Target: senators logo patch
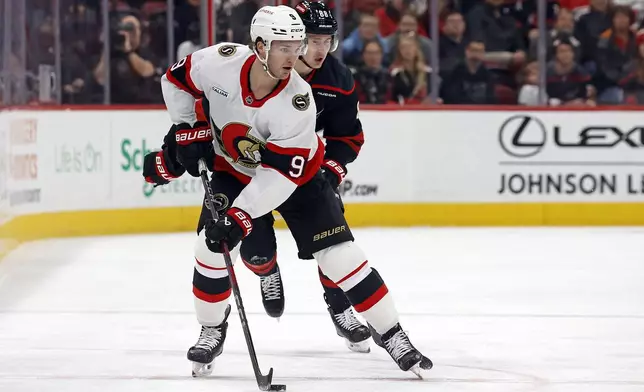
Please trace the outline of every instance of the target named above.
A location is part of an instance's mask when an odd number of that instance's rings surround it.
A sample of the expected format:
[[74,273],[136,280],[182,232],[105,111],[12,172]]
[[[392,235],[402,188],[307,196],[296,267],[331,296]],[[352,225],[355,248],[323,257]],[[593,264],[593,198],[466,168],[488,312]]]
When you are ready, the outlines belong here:
[[292,103],[295,108],[300,111],[305,111],[310,105],[310,98],[309,93],[303,94],[305,95],[299,94],[295,95],[292,100]]
[[218,49],[218,53],[223,57],[229,57],[235,54],[237,49],[236,46],[230,45],[224,45]]
[[249,168],[256,168],[261,160],[261,152],[265,143],[250,134],[251,128],[249,125],[240,123],[229,123],[219,130],[212,119],[211,121],[215,128],[215,138],[222,152],[236,163]]

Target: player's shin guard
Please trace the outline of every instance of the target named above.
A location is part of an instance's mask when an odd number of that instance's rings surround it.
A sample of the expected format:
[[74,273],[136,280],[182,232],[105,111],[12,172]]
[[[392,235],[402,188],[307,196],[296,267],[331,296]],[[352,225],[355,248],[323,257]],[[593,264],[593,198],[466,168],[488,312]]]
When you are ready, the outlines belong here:
[[381,347],[385,348],[392,358],[403,371],[411,370],[420,377],[420,369],[430,369],[433,365],[431,361],[420,353],[412,344],[398,322],[398,315],[391,296],[384,282],[376,270],[370,267],[362,250],[350,241],[327,248],[314,255],[318,261],[321,270],[338,286],[344,291],[356,310],[361,313],[373,329],[374,338]]
[[[201,231],[196,241],[194,250],[195,258],[195,265],[193,279],[193,286],[194,302],[197,318],[200,324],[206,326],[216,326],[221,324],[225,317],[225,313],[231,293],[231,287],[223,256],[222,254],[214,253],[209,250],[206,245],[204,231]],[[231,260],[235,260],[237,252],[235,250],[231,251]]]
[[193,278],[193,286],[194,302],[197,318],[202,327],[199,338],[195,344],[188,350],[187,357],[192,363],[192,377],[199,377],[206,376],[212,373],[214,359],[222,353],[228,325],[226,320],[230,312],[230,306],[228,302],[231,292],[231,287],[223,255],[214,253],[207,249],[204,233],[202,230],[197,239],[194,250],[195,256],[195,264]]
[[322,272],[332,281],[343,290],[356,311],[358,311],[377,332],[384,333],[395,325],[398,321],[398,313],[386,286],[378,273],[370,267],[363,251],[354,242],[346,242],[330,247],[318,252],[314,255]]

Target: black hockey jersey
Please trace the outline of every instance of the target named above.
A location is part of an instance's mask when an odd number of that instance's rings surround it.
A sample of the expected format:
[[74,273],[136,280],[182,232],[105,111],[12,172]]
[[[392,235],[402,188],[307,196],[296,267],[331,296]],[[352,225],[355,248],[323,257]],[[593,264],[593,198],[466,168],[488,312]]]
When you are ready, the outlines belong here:
[[362,125],[358,117],[358,98],[353,77],[349,69],[332,56],[328,56],[320,69],[314,70],[304,78],[311,86],[317,110],[316,131],[323,130],[323,135],[326,141],[325,158],[333,160],[345,166],[356,159],[364,142]]

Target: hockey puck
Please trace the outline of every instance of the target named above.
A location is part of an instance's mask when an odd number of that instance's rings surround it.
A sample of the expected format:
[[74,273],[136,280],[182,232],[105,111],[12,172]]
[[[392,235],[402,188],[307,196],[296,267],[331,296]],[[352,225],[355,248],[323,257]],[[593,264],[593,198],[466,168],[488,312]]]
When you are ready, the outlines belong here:
[[286,385],[278,384],[274,384],[270,386],[269,390],[272,391],[285,391],[286,389]]

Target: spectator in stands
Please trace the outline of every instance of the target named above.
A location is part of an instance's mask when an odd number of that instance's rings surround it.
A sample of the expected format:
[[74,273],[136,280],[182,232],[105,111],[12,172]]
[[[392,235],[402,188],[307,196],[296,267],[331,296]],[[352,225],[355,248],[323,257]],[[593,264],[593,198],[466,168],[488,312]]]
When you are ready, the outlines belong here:
[[[35,77],[28,80],[28,84],[31,88],[26,98],[31,101],[50,102],[55,100],[55,93],[51,86],[54,81],[56,57],[54,47],[55,46],[54,21],[50,14],[41,19],[39,24],[34,30],[34,34],[29,37],[27,56],[27,72]],[[85,85],[88,78],[88,69],[83,62],[84,53],[79,51],[80,47],[75,41],[71,40],[60,48],[61,52],[61,71],[60,80],[62,87],[62,103],[85,103],[90,99]],[[41,89],[44,93],[49,89],[51,93],[47,96],[40,96]],[[51,81],[44,86],[35,81],[43,82],[45,80]],[[65,34],[65,38],[76,38]]]
[[575,49],[573,44],[570,39],[563,38],[554,42],[555,54],[555,60],[549,63],[546,72],[547,84],[546,88],[550,106],[569,105],[594,105],[594,102],[588,100],[589,90],[591,79],[590,74],[575,61]]
[[347,37],[342,43],[342,55],[344,63],[349,66],[358,66],[362,61],[362,55],[365,41],[376,39],[380,42],[381,47],[386,55],[387,49],[385,40],[378,34],[378,19],[372,15],[363,14],[358,28]]
[[599,36],[605,31],[611,28],[611,18],[609,12],[609,0],[590,0],[590,11],[579,18],[575,26],[574,36],[581,42],[581,50],[582,56],[579,62],[593,74],[595,70],[594,64]]
[[[430,37],[432,29],[431,25],[431,21],[433,18],[431,15],[431,9],[432,7],[431,2],[434,0],[416,0],[412,7],[418,17],[419,23],[421,27],[420,33],[426,31],[429,38],[435,39]],[[445,14],[451,10],[458,9],[457,5],[460,0],[438,0],[438,29],[439,35],[444,26],[444,22]]]
[[401,35],[402,36],[406,36],[411,34],[415,36],[417,40],[422,53],[425,59],[429,60],[431,57],[431,47],[432,43],[429,38],[416,34],[418,27],[418,22],[414,14],[408,12],[401,17],[399,26],[395,33],[385,38],[386,46],[389,54],[386,63],[390,65],[393,61]]
[[524,40],[514,18],[501,12],[501,8],[504,0],[485,0],[485,2],[473,8],[467,16],[468,36],[483,39],[486,49],[486,64],[497,75],[500,83],[510,86],[514,85],[512,73],[512,69],[522,66],[526,58],[524,50]]
[[[526,37],[538,30],[538,1],[532,0],[512,0],[506,2],[504,11],[508,9],[509,13],[515,18],[519,26],[522,36]],[[556,22],[558,11],[560,9],[559,0],[542,0],[545,1],[546,13],[546,30],[551,30],[554,26]]]
[[624,102],[630,104],[644,104],[644,34],[640,33],[637,37],[638,51],[637,58],[631,61],[627,67],[628,73],[619,83],[624,92]]
[[589,3],[590,5],[590,0],[559,0],[560,7],[568,10],[572,11],[573,14],[576,20],[583,14],[588,11]]
[[381,42],[375,38],[365,43],[363,49],[363,64],[355,68],[351,68],[354,75],[357,91],[360,103],[369,104],[382,104],[387,103],[390,91],[390,79],[389,72],[382,66],[384,51]]
[[199,22],[192,22],[188,27],[185,36],[187,40],[179,44],[177,51],[176,60],[181,59],[194,52],[203,48],[203,45],[201,44],[200,27]]
[[[546,40],[546,47],[549,49],[547,54],[548,58],[554,57],[554,49],[553,42],[556,40],[566,39],[572,43],[576,59],[581,59],[581,43],[573,36],[575,23],[572,11],[562,8],[558,12],[554,28],[550,30]],[[529,40],[529,46],[528,59],[531,61],[538,59],[538,40],[539,36],[537,28],[530,31]]]
[[637,56],[637,47],[634,33],[629,29],[634,20],[634,16],[632,11],[629,7],[623,6],[615,6],[612,12],[612,27],[601,34],[596,55],[597,67],[597,73],[595,76],[595,85],[599,93],[598,98],[598,103],[613,104],[621,102],[623,98],[622,90],[617,83],[628,73],[626,68],[627,64]]
[[[190,37],[189,37],[191,26],[199,26],[200,20],[200,0],[182,0],[180,4],[176,8],[174,18],[175,24],[174,22],[175,30],[174,28],[175,44],[177,47],[185,42],[190,42]],[[184,44],[184,51],[187,49]],[[178,59],[182,57],[177,57]]]
[[489,72],[483,62],[485,54],[485,43],[481,40],[472,39],[467,45],[465,52],[465,58],[458,63],[448,75],[441,86],[441,96],[445,104],[493,104],[497,102],[494,93],[494,82],[492,74]]
[[347,37],[351,33],[359,26],[362,14],[373,15],[376,9],[382,6],[382,0],[347,0],[342,2],[343,8],[347,7],[346,13],[344,13],[343,39]]
[[[415,10],[411,5],[413,0],[387,0],[384,6],[376,10],[374,14],[377,18],[379,22],[379,29],[381,37],[386,37],[394,34],[401,20],[403,14],[410,12],[416,15]],[[417,24],[417,33],[420,35],[427,36],[428,34],[422,26]]]
[[[133,15],[127,15],[119,20],[118,26],[112,26],[112,32],[110,42],[111,46],[110,79],[110,84],[112,103],[123,104],[148,103],[157,103],[161,88],[154,81],[157,71],[151,55],[146,48],[141,47],[141,23],[138,18]],[[93,71],[94,79],[100,86],[104,86],[105,65],[105,60],[102,55],[97,65]]]
[[[539,99],[539,80],[538,82],[539,72],[537,62],[531,62],[526,65],[522,72],[520,79],[520,83],[521,87],[519,92],[518,103],[522,105],[535,106],[540,104]],[[547,101],[547,96],[545,98]]]
[[465,56],[465,50],[466,44],[464,40],[465,26],[463,15],[456,11],[452,11],[447,13],[444,19],[444,25],[440,36],[439,47],[440,69],[441,75],[447,75],[453,70],[455,66],[464,60]]
[[232,34],[232,41],[238,43],[246,44],[250,42],[250,26],[252,19],[255,14],[261,7],[258,0],[243,0],[238,4],[232,8],[229,23]]
[[400,104],[410,104],[429,103],[431,88],[431,69],[427,64],[419,47],[418,41],[414,35],[401,36],[400,38],[394,61],[391,67],[392,87],[391,99]]

